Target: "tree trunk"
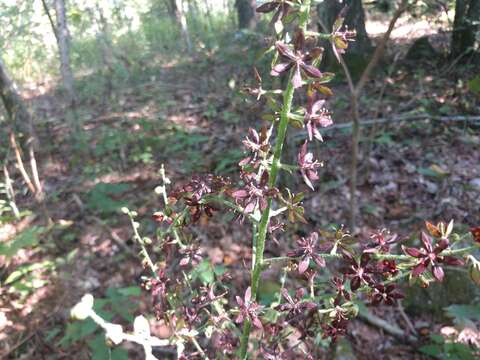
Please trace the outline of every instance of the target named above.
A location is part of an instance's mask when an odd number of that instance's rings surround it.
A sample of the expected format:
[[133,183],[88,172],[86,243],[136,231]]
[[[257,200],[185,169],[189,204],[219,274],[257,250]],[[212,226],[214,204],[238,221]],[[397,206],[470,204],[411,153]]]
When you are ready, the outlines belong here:
[[456,0],[455,13],[452,37],[451,42],[451,52],[450,54],[452,58],[456,58],[472,50],[475,43],[476,33],[479,28],[478,22],[480,21],[480,0]]
[[67,24],[66,17],[65,0],[55,0],[55,7],[57,22],[56,30],[58,39],[58,45],[60,60],[60,67],[63,85],[65,89],[69,106],[75,107],[76,101],[76,95],[74,87],[74,80],[70,64],[70,36]]
[[235,0],[235,7],[237,8],[238,18],[238,25],[239,29],[253,29],[256,25],[256,15],[255,17],[256,1],[254,0]]
[[186,18],[183,7],[183,0],[167,0],[166,2],[167,10],[170,16],[175,23],[177,23],[180,29],[182,38],[186,46],[188,52],[191,52],[192,48],[192,45],[188,29],[187,19]]
[[29,138],[33,137],[33,128],[31,116],[26,107],[23,100],[17,91],[14,84],[11,80],[7,73],[4,64],[0,58],[0,96],[9,117],[14,131],[22,133]]

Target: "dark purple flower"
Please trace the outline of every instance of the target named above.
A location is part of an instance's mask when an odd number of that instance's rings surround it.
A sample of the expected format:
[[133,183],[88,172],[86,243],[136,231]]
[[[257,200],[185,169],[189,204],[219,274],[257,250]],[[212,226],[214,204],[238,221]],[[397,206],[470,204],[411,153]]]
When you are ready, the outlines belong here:
[[308,301],[301,301],[305,293],[303,289],[297,290],[294,297],[292,298],[286,289],[283,287],[281,292],[283,296],[287,302],[276,307],[277,310],[283,312],[288,312],[286,319],[288,321],[307,310],[313,310],[318,306],[314,302]]
[[192,198],[185,198],[185,204],[190,207],[190,214],[192,223],[198,222],[197,221],[201,218],[202,214],[204,214],[209,218],[213,216],[214,211],[215,211],[219,210],[213,206],[209,204],[200,203]]
[[350,287],[352,291],[356,291],[362,284],[370,286],[374,286],[374,280],[371,275],[374,271],[371,266],[369,266],[370,257],[369,254],[362,254],[359,262],[349,253],[345,252],[343,255],[349,266],[341,271],[345,274],[350,277]]
[[377,253],[375,252],[384,253],[388,253],[390,250],[390,245],[394,243],[397,239],[397,234],[390,235],[386,229],[382,229],[381,231],[376,232],[371,235],[372,243],[368,244],[366,250],[365,248],[364,253]]
[[344,31],[340,30],[342,27],[347,7],[344,7],[340,13],[339,17],[335,22],[333,26],[333,30],[331,35],[331,39],[332,49],[335,56],[340,63],[340,54],[344,54],[346,49],[348,48],[348,42],[355,40],[356,32],[354,31],[349,31],[347,27]]
[[285,224],[281,222],[280,222],[276,219],[272,219],[268,225],[268,232],[271,236],[271,239],[277,244],[278,244],[278,240],[276,238],[274,233],[277,231],[279,231],[283,232],[285,229]]
[[297,241],[298,248],[287,253],[287,256],[292,257],[299,258],[300,256],[301,259],[298,266],[298,270],[301,275],[307,270],[309,266],[310,260],[313,260],[318,266],[323,267],[325,266],[325,260],[316,253],[318,250],[317,245],[318,237],[318,233],[314,232],[304,239],[303,237],[298,240]]
[[236,300],[239,307],[239,313],[235,321],[237,323],[242,323],[246,320],[251,322],[253,325],[259,329],[263,329],[263,326],[259,318],[257,312],[262,307],[255,302],[251,300],[251,289],[249,286],[246,291],[243,300],[240,296],[236,296]]
[[302,146],[301,145],[300,151],[297,156],[298,161],[298,165],[303,178],[307,186],[308,186],[313,190],[315,190],[311,182],[320,179],[317,173],[317,169],[323,165],[317,161],[313,159],[313,153],[307,152],[307,142],[306,140]]
[[375,271],[383,275],[383,276],[388,277],[393,276],[397,274],[399,270],[398,269],[395,260],[391,259],[383,259],[376,264],[376,269]]
[[302,86],[302,73],[307,77],[317,79],[321,78],[322,74],[319,69],[307,63],[317,59],[322,53],[324,49],[318,48],[314,48],[308,53],[304,53],[303,51],[305,40],[303,32],[300,30],[296,32],[294,40],[294,49],[289,48],[285,43],[279,41],[274,45],[284,61],[277,64],[272,68],[271,75],[273,76],[277,76],[288,71],[293,67],[294,71],[292,78],[292,83],[295,89]]
[[254,154],[243,159],[239,163],[240,166],[244,166],[250,164],[255,168],[257,168],[260,162],[258,157],[263,158],[267,154],[270,148],[269,139],[270,135],[266,127],[262,127],[260,134],[255,130],[251,128],[248,130],[249,134],[243,142],[244,146]]
[[176,189],[170,196],[176,199],[186,198],[197,204],[204,195],[218,192],[227,185],[229,184],[229,180],[222,177],[210,174],[203,176],[193,175],[189,183],[180,188]]
[[449,246],[448,240],[443,238],[433,247],[431,238],[427,234],[422,231],[421,233],[422,249],[403,247],[403,251],[408,255],[420,260],[413,268],[412,273],[413,276],[418,276],[424,272],[430,265],[432,274],[436,280],[441,282],[444,277],[444,272],[440,264],[443,263],[454,266],[460,266],[464,264],[463,260],[450,256],[442,256],[441,253]]
[[263,171],[259,184],[254,184],[254,181],[248,182],[243,189],[236,190],[232,192],[232,196],[236,201],[244,207],[244,212],[247,214],[253,213],[257,206],[262,212],[266,209],[268,202],[268,198],[275,196],[278,192],[278,190],[274,188],[270,188],[267,186],[268,178],[268,171]]
[[330,113],[324,108],[325,100],[317,100],[315,95],[313,95],[308,97],[307,108],[304,117],[304,122],[307,129],[308,137],[311,142],[314,136],[318,141],[324,141],[317,127],[325,127],[330,126],[333,122]]
[[349,292],[348,292],[345,287],[346,277],[345,275],[341,278],[337,277],[333,277],[332,281],[331,279],[332,284],[335,289],[337,293],[337,296],[334,302],[334,303],[337,307],[339,305],[342,298],[343,298],[348,301],[352,300],[351,299],[351,296]]
[[275,1],[270,1],[263,4],[259,6],[256,10],[257,12],[262,13],[269,13],[275,11],[275,14],[274,14],[271,22],[274,23],[279,19],[283,20],[285,16],[289,13],[291,5],[285,0],[273,0]]
[[404,295],[396,291],[396,286],[393,284],[386,285],[380,284],[374,285],[372,296],[372,302],[371,300],[372,305],[378,305],[384,303],[387,305],[394,305],[398,299],[404,298]]
[[325,338],[330,337],[332,341],[332,342],[336,342],[340,336],[344,336],[345,335],[347,330],[348,322],[346,319],[340,318],[336,318],[329,324],[321,324],[322,330],[323,328],[324,333],[322,337]]
[[191,245],[186,247],[179,250],[179,251],[183,256],[183,257],[180,261],[179,265],[182,267],[189,265],[195,266],[196,265],[202,260],[201,252],[198,246]]
[[167,307],[167,286],[170,281],[166,274],[164,270],[159,270],[157,278],[153,278],[149,281],[147,285],[151,292],[152,300],[156,317],[158,320],[162,318],[165,311]]

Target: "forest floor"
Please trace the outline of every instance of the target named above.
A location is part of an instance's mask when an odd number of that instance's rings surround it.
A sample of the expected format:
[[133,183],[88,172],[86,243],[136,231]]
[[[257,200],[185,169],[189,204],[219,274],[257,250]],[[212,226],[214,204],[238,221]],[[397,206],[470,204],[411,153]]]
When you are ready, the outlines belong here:
[[[135,314],[150,311],[149,295],[139,289],[142,270],[128,219],[118,211],[123,205],[138,211],[143,235],[154,238],[155,225],[150,219],[152,214],[161,208],[161,199],[153,190],[162,183],[158,168],[164,163],[169,178],[176,185],[186,182],[193,173],[215,172],[235,178],[238,160],[242,157],[241,141],[249,127],[259,127],[258,111],[261,105],[248,105],[237,90],[251,75],[247,68],[238,69],[228,59],[247,48],[234,48],[224,56],[198,54],[192,60],[164,65],[145,82],[115,90],[108,101],[84,98],[77,115],[83,122],[88,146],[80,151],[72,148],[66,114],[61,99],[51,91],[29,94],[36,116],[43,121],[38,130],[42,149],[38,156],[41,177],[47,197],[47,208],[55,226],[45,227],[45,213],[35,209],[29,193],[18,193],[17,204],[20,210],[32,209],[20,219],[0,226],[0,241],[6,242],[19,235],[28,246],[20,249],[0,267],[0,276],[5,286],[0,291],[0,359],[87,359],[97,344],[91,334],[96,330],[72,326],[66,331],[69,310],[87,291],[103,298],[116,320],[126,325],[132,313],[118,309],[128,302]],[[368,239],[373,231],[384,228],[399,234],[403,242],[423,227],[423,220],[437,221],[454,219],[457,227],[464,230],[480,223],[480,126],[478,121],[465,121],[457,116],[479,116],[478,99],[461,80],[474,77],[472,67],[453,68],[446,62],[429,60],[422,64],[406,59],[407,46],[399,36],[389,50],[388,59],[368,86],[362,98],[361,119],[387,119],[362,128],[358,194],[360,211],[358,239]],[[336,125],[325,132],[324,141],[316,150],[324,163],[317,191],[306,196],[305,205],[310,229],[328,229],[333,224],[347,224],[349,199],[350,127],[337,125],[349,123],[348,91],[344,84],[337,82],[332,86],[335,96],[330,105]],[[225,265],[238,276],[237,285],[242,289],[248,280],[243,267],[252,258],[247,230],[219,215],[198,228],[197,233],[213,264]],[[414,294],[437,310],[417,311],[418,303],[406,303],[397,308],[369,309],[374,313],[407,332],[413,326],[419,334],[421,344],[429,344],[429,334],[452,331],[452,322],[444,316],[443,307],[455,303],[464,303],[471,289],[440,301],[438,288]],[[424,357],[417,348],[386,333],[384,329],[360,320],[353,321],[347,341],[342,341],[337,349],[338,359],[419,359]],[[291,246],[294,233],[289,232],[268,248],[269,256],[280,256]],[[294,146],[300,138],[294,134],[288,140],[287,160],[295,161]],[[281,180],[290,187],[305,187],[284,175]],[[169,330],[158,323],[152,331],[160,336]],[[129,346],[129,358],[140,358],[140,350]],[[277,280],[273,269],[266,272],[265,282]],[[480,334],[474,331],[469,340],[480,342]],[[11,175],[19,185],[20,177],[14,170]],[[432,37],[432,43],[443,45],[443,40]]]

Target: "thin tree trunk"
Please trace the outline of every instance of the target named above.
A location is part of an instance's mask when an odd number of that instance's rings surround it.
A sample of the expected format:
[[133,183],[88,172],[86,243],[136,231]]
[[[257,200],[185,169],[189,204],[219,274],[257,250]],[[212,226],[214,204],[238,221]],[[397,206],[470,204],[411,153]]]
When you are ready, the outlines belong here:
[[182,38],[186,46],[188,52],[191,52],[192,48],[192,45],[188,29],[187,19],[186,18],[183,7],[183,0],[167,0],[166,3],[168,12],[170,16],[178,25],[180,29]]
[[256,15],[255,17],[256,1],[254,0],[235,0],[235,7],[237,8],[238,18],[238,25],[239,29],[251,29],[255,28],[256,24]]
[[188,26],[186,16],[183,7],[183,0],[176,0],[177,8],[177,16],[179,20],[180,23],[182,36],[186,45],[188,53],[192,51],[192,45],[188,29]]
[[388,27],[368,64],[362,73],[358,82],[355,85],[350,71],[341,54],[339,55],[342,68],[346,76],[350,94],[352,121],[352,153],[350,171],[350,227],[352,232],[356,232],[358,207],[356,192],[357,188],[357,173],[359,153],[360,129],[360,120],[359,101],[362,90],[367,83],[373,70],[380,60],[385,50],[388,41],[398,19],[408,6],[408,0],[403,0],[391,19]]
[[57,44],[59,40],[58,37],[57,30],[56,26],[52,17],[48,6],[46,2],[46,0],[42,0],[42,4],[45,12],[49,20],[52,30],[57,41]]
[[[0,96],[3,102],[4,106],[11,121],[12,127],[14,131],[23,133],[26,137],[33,137],[33,128],[31,116],[26,107],[22,99],[18,93],[13,82],[11,80],[7,73],[4,64],[0,58]],[[33,139],[28,139],[28,141],[33,141]]]
[[479,27],[478,23],[480,20],[480,0],[456,0],[455,13],[451,44],[451,57],[456,58],[461,56],[472,50],[475,42],[476,33]]
[[74,80],[70,62],[70,36],[66,19],[66,15],[65,0],[55,0],[55,6],[57,21],[56,31],[58,36],[58,45],[60,60],[60,67],[63,85],[67,94],[67,99],[69,106],[75,107],[77,101],[74,86]]

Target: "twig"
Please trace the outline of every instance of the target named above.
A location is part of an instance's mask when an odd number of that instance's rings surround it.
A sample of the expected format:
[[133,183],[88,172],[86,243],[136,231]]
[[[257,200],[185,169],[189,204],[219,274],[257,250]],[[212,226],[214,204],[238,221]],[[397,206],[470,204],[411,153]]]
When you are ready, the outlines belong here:
[[416,336],[417,336],[417,332],[415,328],[407,314],[405,312],[401,300],[398,301],[398,305],[397,307],[400,314],[407,325],[412,334],[413,334]]
[[113,241],[118,244],[121,248],[127,252],[127,254],[136,259],[138,259],[139,258],[137,254],[129,247],[126,244],[123,239],[118,236],[111,228],[100,219],[98,217],[94,216],[89,216],[88,215],[87,220],[88,218],[92,220],[102,227],[107,233],[109,233]]
[[0,358],[5,359],[16,350],[20,347],[26,342],[32,338],[36,333],[36,331],[33,331],[21,340],[6,352],[7,353],[1,354]]
[[20,218],[20,214],[17,206],[15,200],[15,194],[10,176],[8,170],[7,163],[5,162],[3,169],[5,180],[5,185],[7,198],[9,202],[9,205],[13,212],[16,219],[19,220]]
[[21,156],[20,150],[17,144],[14,133],[12,131],[10,134],[10,141],[11,145],[14,150],[17,162],[18,167],[23,177],[25,182],[30,190],[33,194],[36,194],[36,190],[31,180],[29,175],[26,170]]
[[[414,121],[429,120],[441,122],[465,122],[480,123],[480,116],[438,116],[427,114],[412,114],[414,115],[396,116],[388,118],[366,119],[360,121],[360,127],[369,126],[387,123],[394,123]],[[345,123],[335,124],[321,130],[324,133],[331,132],[331,131],[348,129],[353,127],[353,122],[347,122]],[[295,140],[300,139],[304,139],[304,133],[299,133],[294,136]]]

